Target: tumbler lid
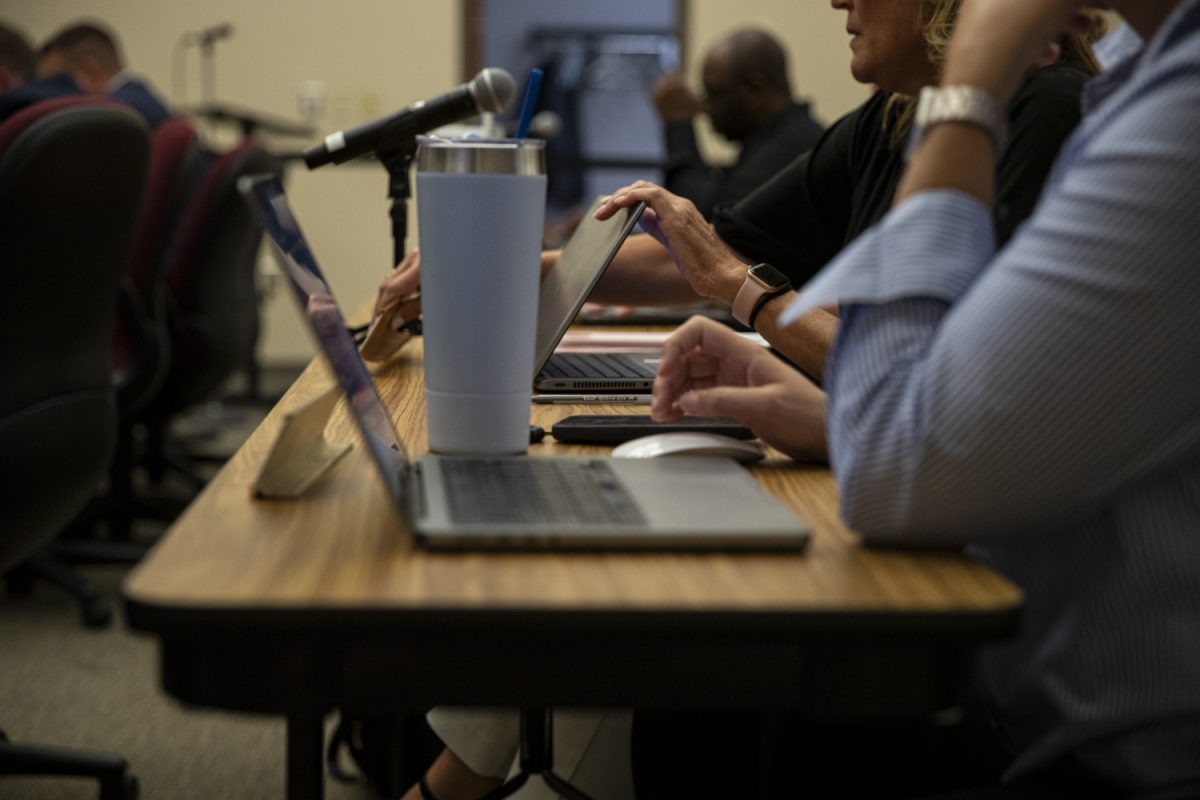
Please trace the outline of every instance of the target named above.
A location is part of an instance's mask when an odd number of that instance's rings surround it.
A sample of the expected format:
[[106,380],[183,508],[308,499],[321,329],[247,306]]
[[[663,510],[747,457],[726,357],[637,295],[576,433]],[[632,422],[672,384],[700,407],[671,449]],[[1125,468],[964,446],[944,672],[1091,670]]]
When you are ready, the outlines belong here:
[[500,174],[537,176],[545,174],[544,139],[494,139],[490,138],[452,139],[420,135],[417,139],[416,167],[419,172],[430,172],[460,174]]

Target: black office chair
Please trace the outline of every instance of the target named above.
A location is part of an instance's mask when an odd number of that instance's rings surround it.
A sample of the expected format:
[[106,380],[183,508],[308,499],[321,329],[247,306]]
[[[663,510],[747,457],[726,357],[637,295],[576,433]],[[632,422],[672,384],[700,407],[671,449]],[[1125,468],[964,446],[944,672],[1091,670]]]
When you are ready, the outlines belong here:
[[[146,175],[149,144],[144,124],[128,110],[96,100],[73,98],[32,105],[0,125],[0,239],[6,312],[0,316],[0,352],[3,358],[4,389],[0,393],[0,571],[34,555],[54,538],[95,492],[108,467],[115,441],[116,409],[111,377],[112,334],[118,280],[127,258]],[[93,776],[100,780],[102,800],[136,797],[137,787],[122,758],[12,744],[0,733],[0,774]]]

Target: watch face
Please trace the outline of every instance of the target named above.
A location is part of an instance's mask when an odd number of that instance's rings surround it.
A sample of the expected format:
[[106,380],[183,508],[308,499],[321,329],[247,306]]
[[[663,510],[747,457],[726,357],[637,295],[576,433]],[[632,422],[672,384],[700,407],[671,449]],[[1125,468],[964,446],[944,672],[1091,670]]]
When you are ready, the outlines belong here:
[[777,289],[786,287],[790,285],[790,281],[786,275],[771,265],[766,263],[760,263],[751,267],[748,271],[755,279],[769,289]]

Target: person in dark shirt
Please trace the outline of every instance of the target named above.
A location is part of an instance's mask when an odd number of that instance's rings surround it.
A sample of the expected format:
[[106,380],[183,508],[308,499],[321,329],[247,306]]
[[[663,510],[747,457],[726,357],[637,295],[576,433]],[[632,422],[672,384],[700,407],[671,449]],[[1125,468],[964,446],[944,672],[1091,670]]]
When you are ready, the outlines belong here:
[[106,95],[131,107],[141,115],[152,130],[172,115],[165,104],[147,84],[127,72],[115,36],[105,28],[95,23],[77,23],[64,28],[49,39],[41,48],[41,60],[39,71],[44,76],[67,74],[84,92]]
[[[787,54],[779,41],[764,30],[743,28],[718,41],[708,52],[702,66],[703,98],[695,94],[681,74],[663,75],[654,88],[653,101],[663,122],[667,154],[664,187],[692,201],[706,219],[718,203],[735,201],[747,195],[799,155],[811,149],[824,130],[810,115],[808,103],[794,101],[787,71]],[[702,112],[707,113],[714,131],[730,141],[741,144],[741,152],[734,163],[724,168],[707,164],[697,145],[694,120]]]
[[[747,263],[768,262],[784,273],[793,289],[800,287],[889,208],[905,164],[905,149],[916,100],[922,87],[936,83],[958,0],[941,0],[925,4],[924,44],[908,42],[901,53],[876,30],[909,24],[915,3],[910,0],[885,8],[895,19],[881,19],[857,34],[851,69],[856,79],[881,88],[866,103],[833,125],[816,146],[742,201],[718,207],[710,226],[687,200],[645,181],[617,190],[599,214],[607,217],[618,207],[649,201],[653,212],[648,217],[672,243],[669,250],[650,237],[630,237],[591,295],[592,301],[621,304],[692,304],[709,298],[730,307],[747,277]],[[998,191],[994,211],[998,244],[1003,244],[1034,208],[1045,179],[1061,147],[1080,119],[1080,100],[1085,82],[1099,71],[1085,43],[1073,35],[1048,47],[1047,66],[1032,65],[1022,86],[1008,107],[1008,141],[997,168]],[[804,372],[818,380],[838,326],[833,310],[816,310],[785,330],[775,319],[796,292],[786,290],[763,305],[753,320],[755,329]],[[850,17],[866,28],[855,9]],[[835,7],[846,8],[845,0],[835,0]],[[543,260],[555,259],[552,251]]]
[[26,107],[38,102],[59,97],[80,94],[80,89],[68,75],[61,75],[35,80],[37,57],[26,36],[6,25],[0,23],[0,122]]

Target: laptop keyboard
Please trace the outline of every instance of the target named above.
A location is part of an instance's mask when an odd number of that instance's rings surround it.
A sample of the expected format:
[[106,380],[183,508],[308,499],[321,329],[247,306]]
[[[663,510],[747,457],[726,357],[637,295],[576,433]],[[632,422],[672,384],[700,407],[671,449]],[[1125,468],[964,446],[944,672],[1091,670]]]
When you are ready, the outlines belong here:
[[542,458],[468,459],[442,459],[441,464],[452,520],[456,523],[527,523],[637,525],[645,524],[643,516],[605,462],[597,460],[563,461]]
[[618,355],[601,353],[573,354],[560,353],[553,355],[542,371],[543,376],[553,378],[654,378],[655,369],[641,361]]

